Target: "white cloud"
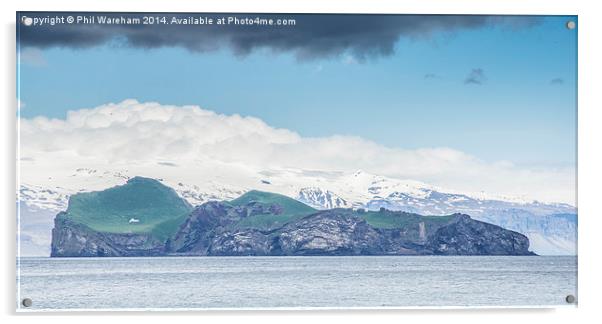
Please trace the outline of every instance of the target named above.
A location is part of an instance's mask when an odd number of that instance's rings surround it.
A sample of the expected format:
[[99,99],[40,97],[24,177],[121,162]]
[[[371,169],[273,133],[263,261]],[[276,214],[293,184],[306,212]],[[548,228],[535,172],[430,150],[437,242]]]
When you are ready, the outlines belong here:
[[574,183],[575,175],[573,169],[527,169],[519,168],[507,161],[487,163],[463,152],[450,148],[428,148],[409,150],[386,147],[359,137],[335,136],[316,138],[305,138],[290,130],[271,127],[258,118],[235,115],[222,115],[194,106],[172,106],[155,103],[140,103],[134,100],[127,100],[117,104],[109,104],[90,109],[83,109],[69,112],[65,120],[38,117],[31,119],[21,119],[21,155],[35,159],[51,152],[63,152],[73,159],[104,161],[108,164],[115,163],[134,163],[138,161],[173,161],[180,165],[190,161],[207,160],[245,165],[261,170],[287,168],[352,172],[358,169],[385,176],[424,181],[435,185],[458,190],[476,192],[482,191],[507,195],[518,195],[540,200],[574,203]]

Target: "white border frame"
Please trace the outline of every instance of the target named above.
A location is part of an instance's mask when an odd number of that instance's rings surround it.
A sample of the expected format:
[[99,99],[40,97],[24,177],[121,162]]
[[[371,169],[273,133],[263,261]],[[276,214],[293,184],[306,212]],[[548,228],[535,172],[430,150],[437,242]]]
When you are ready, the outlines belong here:
[[[5,4],[1,12],[4,22],[4,66],[5,76],[2,80],[2,90],[5,98],[3,147],[5,155],[3,162],[4,179],[15,181],[16,132],[14,120],[16,103],[15,94],[15,10],[28,11],[142,11],[237,12],[354,13],[497,14],[578,15],[579,27],[579,90],[578,138],[579,156],[578,167],[580,176],[578,184],[579,198],[578,202],[580,219],[579,226],[579,307],[562,308],[554,310],[538,309],[454,309],[397,311],[383,310],[361,310],[305,312],[296,311],[268,312],[257,310],[232,313],[228,316],[253,315],[250,322],[281,322],[280,316],[295,315],[328,317],[335,315],[345,315],[345,321],[356,322],[365,321],[365,316],[380,315],[394,321],[398,315],[412,316],[419,315],[424,316],[420,321],[433,321],[450,320],[450,316],[465,323],[482,321],[484,316],[492,323],[508,321],[518,317],[531,320],[541,320],[543,316],[547,322],[563,322],[593,319],[596,314],[601,272],[597,237],[601,224],[602,210],[599,204],[598,186],[601,179],[602,160],[598,138],[602,138],[600,92],[599,86],[600,64],[596,58],[602,57],[599,40],[601,27],[600,12],[595,9],[596,3],[578,0],[568,1],[513,1],[495,0],[481,1],[459,0],[417,0],[393,3],[385,1],[361,1],[351,0],[339,3],[322,1],[318,3],[270,1],[215,1],[193,2],[185,0],[173,0],[169,1],[149,0],[144,2],[129,0],[88,1],[84,4],[80,1],[58,0],[51,2],[34,0]],[[15,214],[15,182],[5,180],[1,195],[5,206],[4,226],[5,250],[2,270],[5,278],[4,287],[15,287]],[[15,289],[5,288],[2,297],[5,315],[14,314]],[[222,318],[229,313],[221,310],[207,313],[192,312],[215,318]],[[59,320],[63,323],[79,321],[76,317],[62,318],[46,313],[51,320]],[[40,315],[30,314],[35,316],[19,319],[23,321],[35,320]],[[163,321],[161,316],[146,321]],[[128,314],[120,314],[120,319],[127,319]],[[180,312],[167,313],[171,316]]]

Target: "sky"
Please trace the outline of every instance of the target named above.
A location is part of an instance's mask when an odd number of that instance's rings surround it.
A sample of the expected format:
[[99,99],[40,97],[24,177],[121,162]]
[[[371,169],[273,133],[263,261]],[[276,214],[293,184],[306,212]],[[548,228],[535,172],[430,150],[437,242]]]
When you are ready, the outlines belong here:
[[[296,25],[284,27],[244,27],[170,26],[166,27],[65,25],[19,27],[18,99],[21,104],[20,117],[28,120],[40,116],[64,120],[68,112],[122,102],[127,99],[177,106],[194,105],[218,114],[251,116],[276,129],[282,128],[306,139],[340,136],[362,139],[386,149],[398,150],[451,149],[490,165],[506,164],[516,168],[557,172],[576,168],[576,71],[577,31],[566,29],[566,22],[577,17],[391,16],[372,16],[284,15],[296,19]],[[48,13],[22,13],[29,16],[46,17]]]

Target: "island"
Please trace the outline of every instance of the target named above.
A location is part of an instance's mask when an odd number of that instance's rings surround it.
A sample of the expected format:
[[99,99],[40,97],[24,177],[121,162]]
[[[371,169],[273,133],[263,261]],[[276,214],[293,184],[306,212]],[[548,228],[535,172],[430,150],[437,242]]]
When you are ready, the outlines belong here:
[[379,255],[535,255],[529,248],[529,239],[522,234],[488,223],[472,219],[469,215],[457,214],[438,216],[425,216],[400,211],[341,208],[318,210],[284,195],[252,190],[233,200],[227,201],[209,201],[197,206],[192,206],[172,189],[155,179],[133,176],[126,184],[101,191],[79,193],[71,196],[66,210],[56,215],[52,232],[51,257],[115,257],[164,256],[289,256],[320,255],[328,256]]

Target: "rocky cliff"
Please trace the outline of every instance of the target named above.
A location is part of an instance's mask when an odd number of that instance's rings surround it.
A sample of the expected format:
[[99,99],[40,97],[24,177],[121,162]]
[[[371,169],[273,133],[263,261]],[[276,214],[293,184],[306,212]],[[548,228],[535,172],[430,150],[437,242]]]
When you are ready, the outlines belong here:
[[[318,212],[287,224],[279,229],[267,231],[252,229],[230,229],[219,226],[208,231],[202,225],[193,231],[187,226],[181,228],[187,233],[204,233],[200,235],[191,235],[197,240],[195,245],[186,245],[175,252],[191,255],[531,255],[528,239],[524,235],[493,225],[474,220],[467,215],[459,214],[452,215],[447,222],[432,223],[427,220],[419,223],[417,231],[406,228],[378,228],[371,225],[356,212],[349,210],[330,210]],[[419,232],[421,227],[429,227],[428,233],[421,236]]]
[[[169,217],[146,230],[130,225],[138,231],[100,231],[80,222],[86,215],[79,215],[75,218],[64,212],[57,215],[52,233],[52,256],[74,257],[107,256],[160,256],[167,255],[232,256],[255,255],[530,255],[528,239],[523,235],[498,226],[471,219],[468,215],[456,214],[445,216],[421,216],[416,214],[390,211],[383,208],[379,212],[347,209],[316,210],[284,196],[254,191],[232,201],[210,202],[195,207],[188,215]],[[110,216],[114,222],[121,219],[117,213]],[[139,206],[147,211],[149,206]],[[134,212],[128,205],[130,215]]]
[[121,233],[109,233],[96,231],[85,225],[77,223],[67,218],[65,213],[59,213],[55,218],[55,225],[52,231],[51,252],[51,257],[110,257],[133,256],[157,256],[166,254],[164,242],[154,238],[151,234]]
[[454,221],[449,224],[438,229],[433,236],[431,236],[425,246],[429,250],[435,254],[446,255],[526,255],[533,253],[528,252],[529,245],[529,241],[527,237],[514,231],[507,230],[501,227],[472,219],[466,215],[460,214],[456,216]]

